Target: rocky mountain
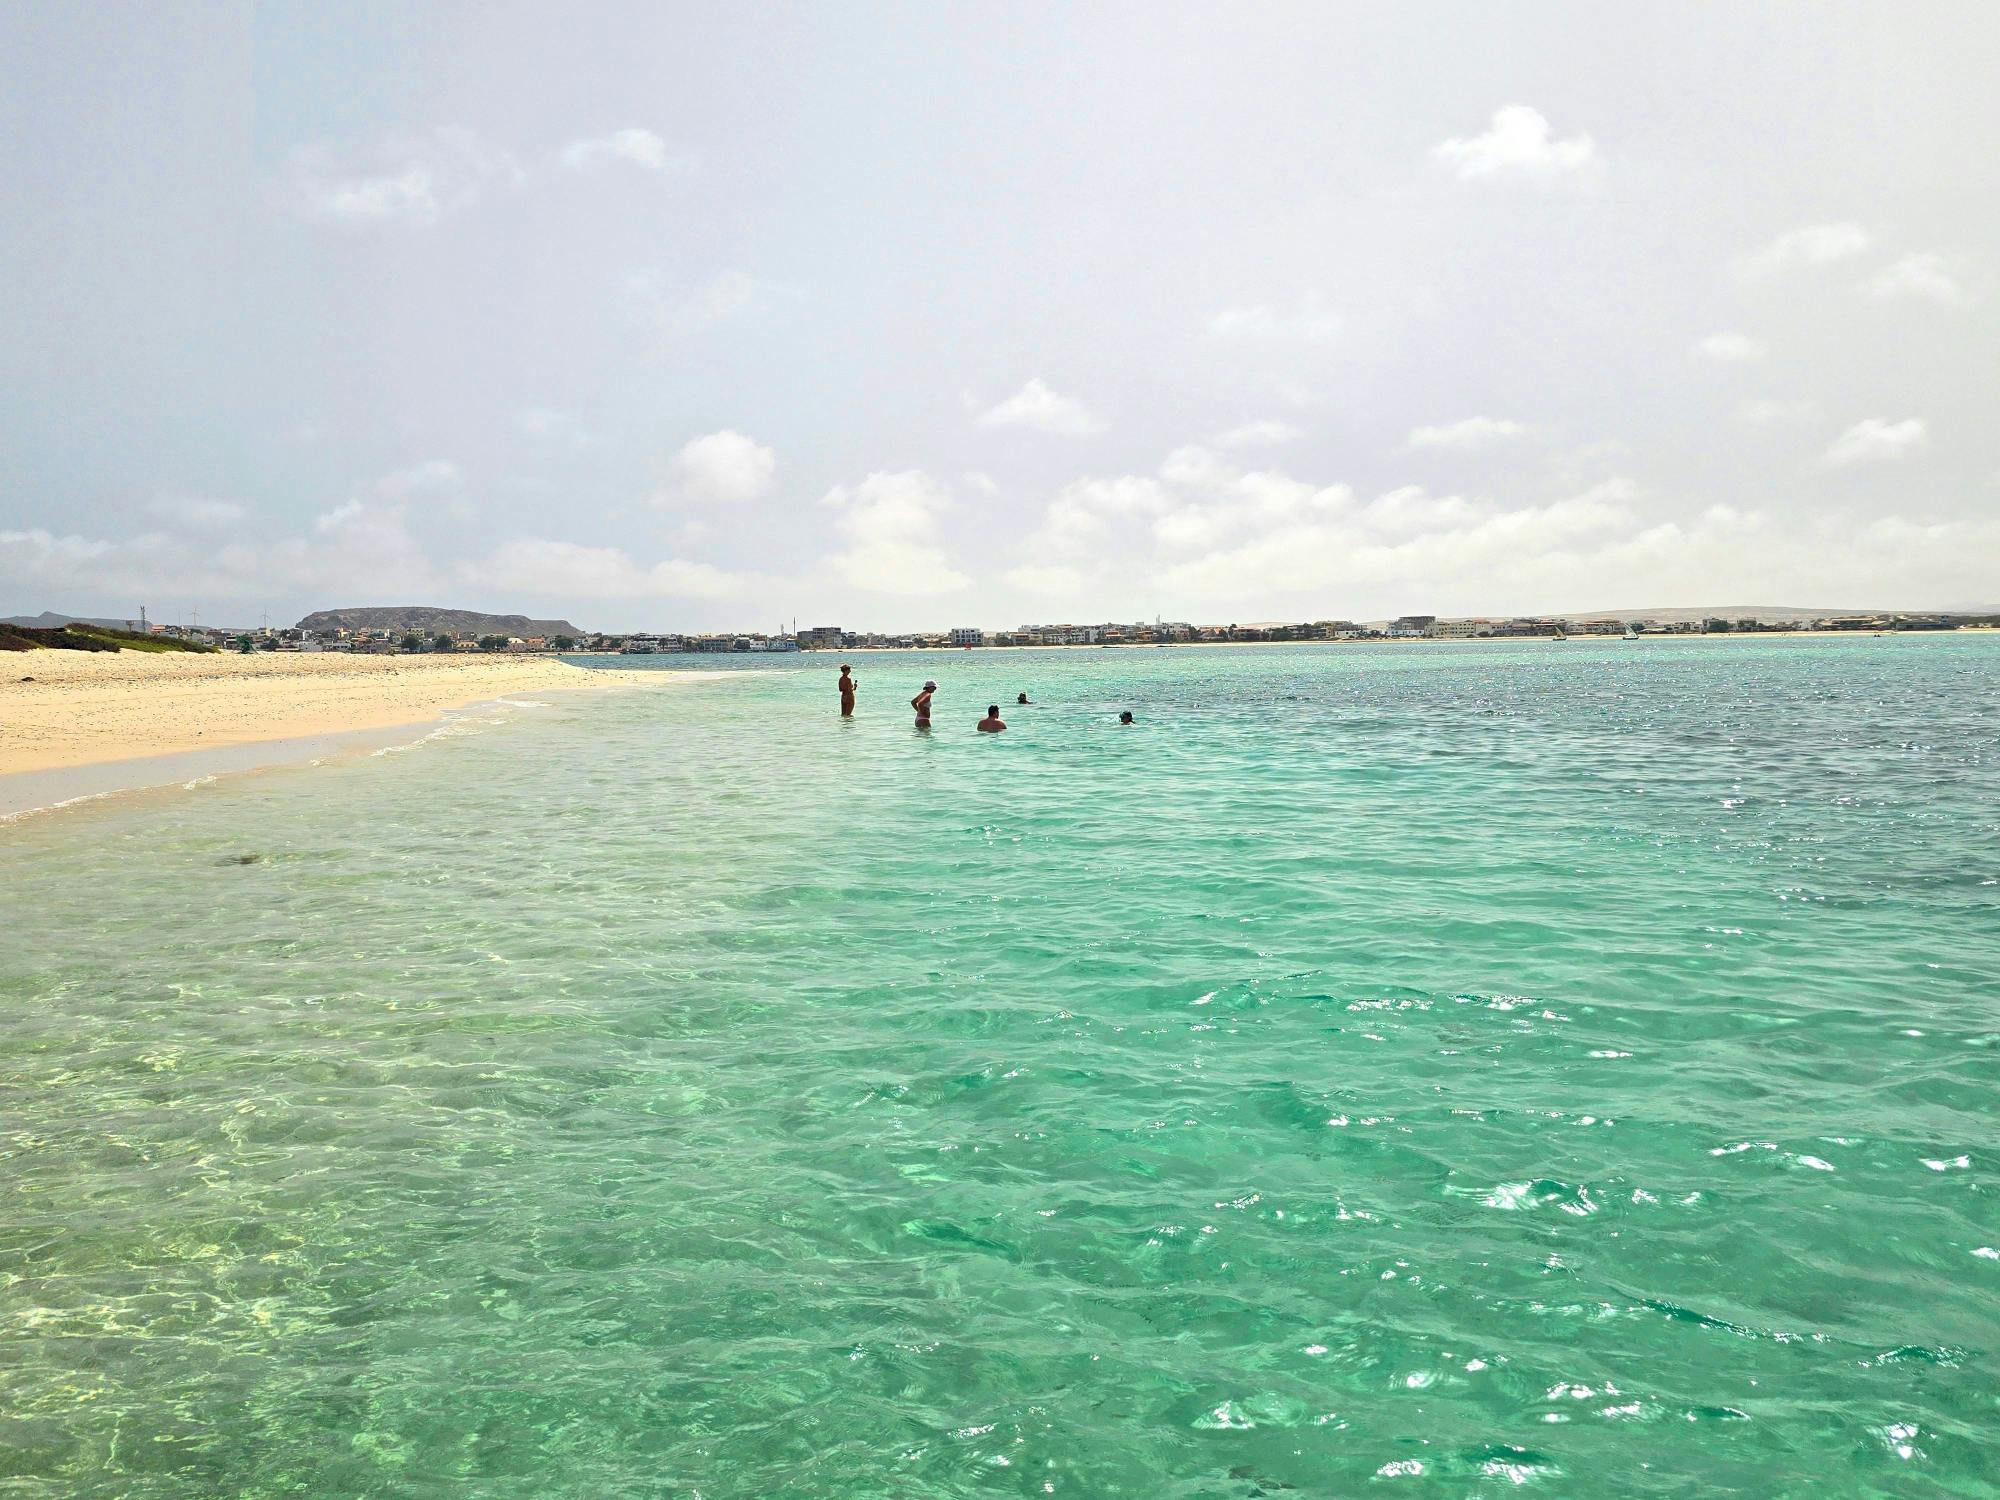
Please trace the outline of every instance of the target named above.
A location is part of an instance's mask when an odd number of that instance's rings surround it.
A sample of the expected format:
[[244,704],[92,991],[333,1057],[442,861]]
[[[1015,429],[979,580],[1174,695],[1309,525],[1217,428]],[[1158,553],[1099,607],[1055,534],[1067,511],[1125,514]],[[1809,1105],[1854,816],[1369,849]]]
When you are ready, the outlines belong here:
[[441,632],[459,636],[496,634],[522,638],[562,635],[575,637],[586,633],[566,620],[539,620],[516,614],[503,615],[427,606],[349,608],[315,611],[298,622],[297,629],[310,632],[328,632],[336,630],[382,630],[430,635]]

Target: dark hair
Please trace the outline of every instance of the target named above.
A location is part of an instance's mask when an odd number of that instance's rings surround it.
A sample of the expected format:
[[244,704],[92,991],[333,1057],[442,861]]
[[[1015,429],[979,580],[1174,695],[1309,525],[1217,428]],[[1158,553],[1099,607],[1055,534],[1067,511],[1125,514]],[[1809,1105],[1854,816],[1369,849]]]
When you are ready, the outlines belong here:
[[1017,695],[1017,703],[1026,703],[1028,700],[1026,692],[1022,692]]
[[998,717],[999,711],[999,705],[989,705],[988,713],[990,717]]
[[1120,720],[1121,723],[1128,723],[1133,721],[1133,715],[1131,710],[1121,711]]

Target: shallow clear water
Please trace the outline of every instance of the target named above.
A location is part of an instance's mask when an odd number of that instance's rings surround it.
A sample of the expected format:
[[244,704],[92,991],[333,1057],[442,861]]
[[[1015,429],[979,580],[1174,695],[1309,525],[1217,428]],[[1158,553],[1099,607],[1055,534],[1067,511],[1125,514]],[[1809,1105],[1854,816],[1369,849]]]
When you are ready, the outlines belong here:
[[[2000,639],[1948,638],[858,656],[862,717],[842,725],[825,654],[649,692],[503,707],[407,751],[105,803],[0,828],[12,899],[0,946],[0,1493],[25,1495],[954,1496],[1498,1495],[1993,1495],[2000,1484]],[[917,736],[904,703],[926,673],[943,681],[934,733]],[[986,701],[1036,696],[997,740],[970,731]]]

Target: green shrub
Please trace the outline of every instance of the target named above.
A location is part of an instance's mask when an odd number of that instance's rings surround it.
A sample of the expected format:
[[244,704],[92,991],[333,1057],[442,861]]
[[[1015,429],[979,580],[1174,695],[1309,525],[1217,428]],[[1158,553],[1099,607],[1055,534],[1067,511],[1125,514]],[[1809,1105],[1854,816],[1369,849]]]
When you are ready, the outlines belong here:
[[115,651],[119,649],[116,643],[72,632],[66,628],[49,628],[22,626],[4,627],[13,635],[26,641],[36,647],[90,651]]

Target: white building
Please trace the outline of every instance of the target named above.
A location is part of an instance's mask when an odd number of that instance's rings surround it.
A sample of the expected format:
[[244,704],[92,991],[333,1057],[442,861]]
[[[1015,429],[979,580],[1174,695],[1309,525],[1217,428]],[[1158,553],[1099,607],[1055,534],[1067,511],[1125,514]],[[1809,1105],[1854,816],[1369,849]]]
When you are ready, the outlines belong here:
[[977,627],[955,627],[950,632],[950,642],[953,647],[983,646],[985,642],[983,630]]

